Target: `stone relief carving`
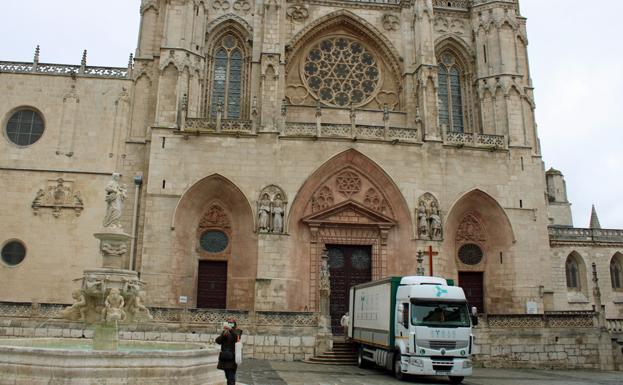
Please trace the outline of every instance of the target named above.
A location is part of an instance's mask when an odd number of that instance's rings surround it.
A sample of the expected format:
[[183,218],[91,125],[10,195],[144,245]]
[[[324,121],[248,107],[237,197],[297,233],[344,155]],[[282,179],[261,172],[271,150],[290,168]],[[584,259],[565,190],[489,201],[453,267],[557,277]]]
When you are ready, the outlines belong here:
[[466,26],[465,21],[458,18],[448,18],[441,16],[435,18],[434,24],[434,28],[436,32],[441,34],[448,33],[452,33],[458,35],[464,35]]
[[247,14],[251,8],[251,3],[247,0],[236,0],[233,4],[233,9],[237,11],[242,13]]
[[486,240],[486,233],[484,227],[480,221],[474,213],[467,213],[462,220],[458,228],[457,233],[456,240],[459,242],[481,242]]
[[387,210],[387,202],[373,187],[367,190],[363,203],[365,206],[370,208],[375,211],[386,214]]
[[297,0],[294,5],[289,6],[286,12],[288,17],[295,21],[301,22],[306,20],[309,16],[308,6],[303,3],[305,2],[301,0]]
[[258,201],[258,232],[265,233],[281,234],[285,232],[285,219],[287,203],[285,192],[280,187],[273,185],[271,185],[264,188],[260,193],[260,197]]
[[399,29],[400,25],[400,20],[398,16],[391,14],[384,14],[383,17],[382,21],[384,29],[390,31],[396,31]]
[[220,205],[213,204],[203,216],[199,224],[199,233],[210,228],[221,228],[226,229],[230,228],[230,222],[227,215],[222,207],[218,206]]
[[320,291],[326,293],[327,296],[330,295],[330,275],[328,259],[328,254],[326,250],[323,250],[321,257],[320,265],[319,280],[319,287]]
[[228,0],[214,0],[212,6],[215,10],[220,10],[227,11],[231,6]]
[[106,321],[122,321],[126,319],[126,314],[123,308],[125,304],[125,300],[120,294],[119,289],[115,288],[111,288],[109,294],[104,303],[104,308],[102,311],[102,319]]
[[357,173],[350,171],[344,171],[337,176],[336,181],[336,186],[338,191],[344,195],[349,198],[354,194],[358,193],[361,189],[362,184],[361,179]]
[[436,198],[431,193],[424,193],[418,200],[418,206],[416,211],[418,236],[420,239],[441,240],[443,239],[441,213],[439,208],[439,204]]
[[112,179],[105,188],[106,194],[105,201],[106,199],[107,205],[106,214],[103,223],[103,228],[110,228],[121,229],[122,227],[121,222],[120,222],[123,209],[123,202],[125,199],[127,194],[127,190],[125,186],[119,183],[121,176],[119,173],[112,173]]
[[332,190],[327,186],[323,186],[317,194],[312,197],[312,211],[315,212],[323,210],[330,207],[334,205],[334,198]]
[[59,179],[49,180],[46,188],[38,190],[31,206],[33,210],[33,214],[38,215],[40,210],[44,208],[52,209],[52,213],[54,217],[59,217],[61,213],[62,209],[70,209],[74,210],[76,216],[79,216],[84,208],[83,200],[79,191],[74,191],[74,182],[58,178]]

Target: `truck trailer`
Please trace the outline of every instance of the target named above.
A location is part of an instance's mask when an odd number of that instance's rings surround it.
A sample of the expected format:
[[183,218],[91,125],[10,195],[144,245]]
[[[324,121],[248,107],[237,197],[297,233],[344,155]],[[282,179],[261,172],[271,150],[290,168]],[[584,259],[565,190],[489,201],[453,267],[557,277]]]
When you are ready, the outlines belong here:
[[403,380],[410,375],[448,376],[452,383],[461,383],[464,377],[472,375],[472,364],[471,357],[473,346],[472,325],[477,324],[476,309],[470,311],[464,292],[460,287],[450,286],[445,279],[436,277],[414,276],[388,278],[358,285],[350,288],[348,338],[358,346],[358,366],[363,367],[374,364],[392,371],[398,380]]

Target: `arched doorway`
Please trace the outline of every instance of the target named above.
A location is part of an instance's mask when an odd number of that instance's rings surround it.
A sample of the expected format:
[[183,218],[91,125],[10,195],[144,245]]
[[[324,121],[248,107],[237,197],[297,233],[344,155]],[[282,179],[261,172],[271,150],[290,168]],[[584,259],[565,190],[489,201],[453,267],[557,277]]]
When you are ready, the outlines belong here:
[[408,241],[412,236],[412,227],[408,207],[401,193],[389,176],[375,163],[355,150],[348,150],[329,160],[307,179],[293,202],[290,218],[290,224],[294,240],[304,249],[300,254],[301,261],[307,260],[309,264],[309,277],[308,284],[310,308],[317,310],[319,302],[319,267],[322,252],[329,252],[329,267],[332,274],[331,291],[332,322],[336,333],[341,331],[337,324],[347,308],[347,291],[351,285],[384,277],[399,272],[399,262],[416,264],[408,258],[413,254]]

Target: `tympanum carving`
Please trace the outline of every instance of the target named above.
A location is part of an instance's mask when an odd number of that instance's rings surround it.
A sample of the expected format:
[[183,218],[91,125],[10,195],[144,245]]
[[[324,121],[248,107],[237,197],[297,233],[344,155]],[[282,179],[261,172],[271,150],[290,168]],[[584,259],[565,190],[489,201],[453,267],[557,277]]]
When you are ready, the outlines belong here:
[[486,232],[482,223],[474,213],[466,213],[458,227],[456,239],[458,243],[477,242],[482,242],[486,240]]

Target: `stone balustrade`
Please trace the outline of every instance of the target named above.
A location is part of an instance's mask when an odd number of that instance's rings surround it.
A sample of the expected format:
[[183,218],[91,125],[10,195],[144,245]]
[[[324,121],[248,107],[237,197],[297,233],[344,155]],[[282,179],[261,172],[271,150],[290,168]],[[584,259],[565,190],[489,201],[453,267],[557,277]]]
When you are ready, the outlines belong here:
[[471,1],[469,0],[433,0],[433,6],[437,8],[444,8],[465,9],[469,9]]
[[454,145],[459,146],[494,149],[503,149],[507,148],[506,136],[502,135],[498,135],[474,133],[466,133],[449,131],[444,134],[444,143],[448,145]]
[[612,243],[623,244],[623,230],[607,229],[600,229],[578,228],[551,226],[548,229],[550,240],[550,242],[593,243]]
[[108,67],[102,67],[60,64],[37,63],[17,62],[0,62],[0,72],[5,73],[29,73],[66,76],[75,76],[77,75],[91,77],[106,78],[127,79],[131,76],[128,68]]
[[612,333],[623,333],[623,319],[607,319],[606,322],[606,326],[608,330]]

